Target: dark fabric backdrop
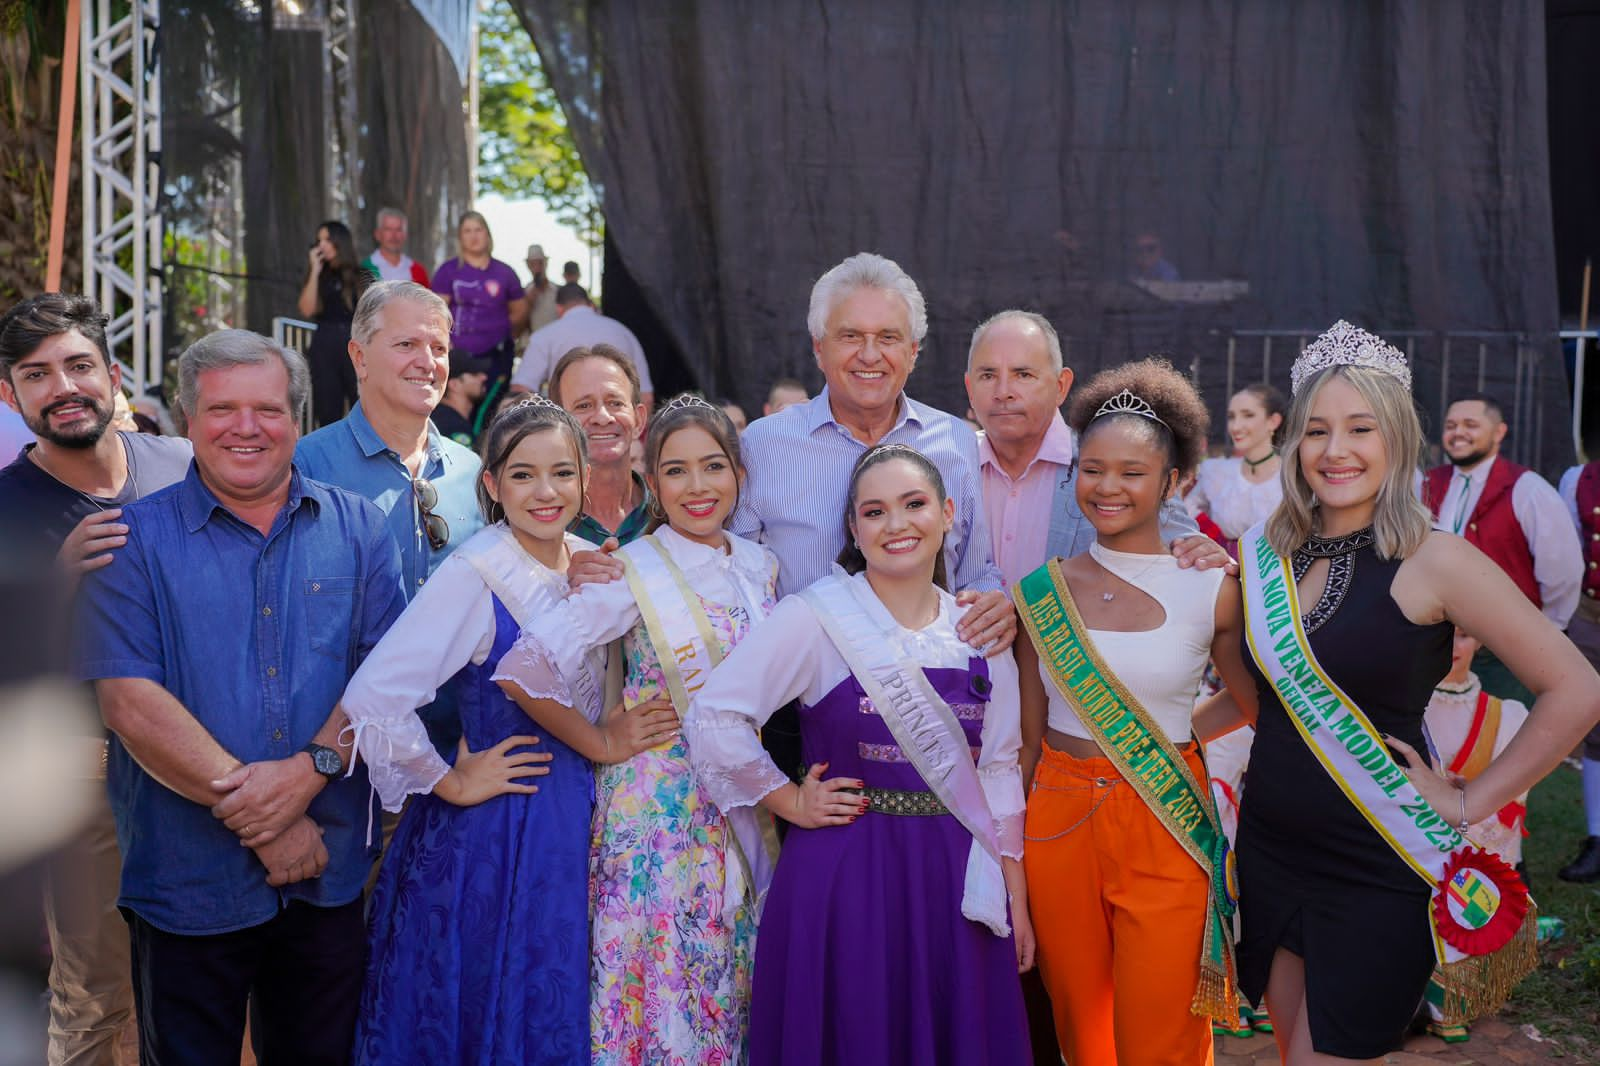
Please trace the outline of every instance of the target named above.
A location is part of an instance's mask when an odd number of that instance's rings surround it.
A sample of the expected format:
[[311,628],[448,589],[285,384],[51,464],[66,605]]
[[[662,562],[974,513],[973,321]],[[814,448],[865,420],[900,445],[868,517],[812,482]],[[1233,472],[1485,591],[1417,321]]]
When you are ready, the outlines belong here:
[[[851,252],[871,249],[896,259],[921,283],[932,327],[910,390],[949,409],[964,410],[960,381],[970,329],[987,314],[1011,305],[1044,311],[1069,338],[1078,373],[1159,349],[1193,370],[1217,411],[1225,401],[1227,335],[1240,328],[1321,329],[1339,316],[1397,336],[1417,330],[1418,399],[1431,417],[1443,395],[1478,386],[1478,361],[1457,344],[1447,372],[1438,330],[1508,331],[1542,335],[1520,361],[1510,340],[1485,340],[1483,384],[1524,398],[1522,439],[1540,438],[1543,465],[1564,463],[1563,374],[1547,335],[1557,324],[1545,108],[1543,7],[1520,0],[1362,3],[1085,0],[1021,5],[931,0],[689,0],[668,5],[617,0],[515,0],[562,101],[601,200],[615,249],[702,388],[757,404],[772,377],[794,373],[816,383],[804,321],[810,283]],[[1155,232],[1184,280],[1248,282],[1247,297],[1212,303],[1170,303],[1127,284],[1133,238]],[[1241,342],[1236,382],[1288,376],[1285,339],[1265,361],[1251,339]]]

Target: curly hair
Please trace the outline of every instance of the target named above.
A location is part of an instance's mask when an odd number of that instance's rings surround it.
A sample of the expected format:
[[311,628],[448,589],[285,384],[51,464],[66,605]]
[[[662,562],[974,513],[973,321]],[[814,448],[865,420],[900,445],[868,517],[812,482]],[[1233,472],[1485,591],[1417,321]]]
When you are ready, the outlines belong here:
[[[1210,416],[1193,383],[1165,358],[1151,357],[1101,371],[1086,384],[1074,390],[1068,422],[1080,438],[1087,436],[1092,427],[1106,421],[1135,422],[1148,428],[1166,451],[1172,466],[1186,476],[1205,455]],[[1161,421],[1130,413],[1109,414],[1098,420],[1094,415],[1105,402],[1125,390],[1148,403]]]

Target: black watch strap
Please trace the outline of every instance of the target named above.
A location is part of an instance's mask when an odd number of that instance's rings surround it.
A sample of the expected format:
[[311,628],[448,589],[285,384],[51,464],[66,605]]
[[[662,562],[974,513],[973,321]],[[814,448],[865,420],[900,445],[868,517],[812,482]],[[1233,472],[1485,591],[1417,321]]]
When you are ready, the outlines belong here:
[[334,781],[344,773],[343,761],[336,750],[313,742],[306,745],[302,750],[309,755],[317,772],[330,782]]

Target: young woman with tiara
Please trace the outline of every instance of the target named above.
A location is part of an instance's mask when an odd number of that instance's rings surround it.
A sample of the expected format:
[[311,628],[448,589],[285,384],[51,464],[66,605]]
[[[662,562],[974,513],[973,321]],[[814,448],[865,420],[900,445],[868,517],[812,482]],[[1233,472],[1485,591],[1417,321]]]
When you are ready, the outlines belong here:
[[1012,595],[1031,642],[1019,645],[1023,714],[1037,716],[1025,735],[1044,737],[1027,809],[1025,865],[1041,966],[1064,1056],[1076,1066],[1191,1066],[1212,1061],[1211,1017],[1233,1021],[1235,1006],[1228,844],[1217,818],[1194,729],[1195,692],[1208,660],[1215,660],[1225,683],[1254,697],[1238,644],[1243,622],[1238,585],[1221,570],[1180,569],[1161,536],[1161,507],[1203,453],[1209,415],[1191,383],[1165,360],[1149,359],[1102,372],[1075,393],[1069,421],[1079,436],[1077,501],[1097,533],[1087,555],[1050,561],[1020,581]]
[[[944,587],[944,539],[953,522],[953,507],[934,463],[902,444],[869,449],[854,466],[848,490],[846,547],[835,572],[789,598],[713,673],[684,720],[697,776],[729,816],[761,807],[791,823],[763,918],[755,975],[750,1062],[773,1066],[873,1063],[877,1066],[994,1066],[1028,1061],[1028,1041],[1017,971],[1031,967],[1033,950],[1020,862],[1022,809],[1015,665],[1006,652],[985,660],[955,634],[963,610]],[[798,698],[806,774],[797,785],[762,748],[756,732],[776,709]]]
[[[1285,1063],[1376,1062],[1400,1042],[1438,961],[1450,1007],[1468,1014],[1497,1006],[1533,964],[1533,926],[1526,891],[1509,867],[1471,842],[1466,831],[1530,788],[1571,750],[1596,718],[1600,680],[1577,651],[1482,553],[1459,537],[1434,531],[1411,486],[1422,439],[1404,356],[1381,339],[1341,321],[1304,350],[1292,369],[1293,399],[1286,422],[1284,500],[1268,521],[1247,532],[1240,542],[1249,662],[1257,676],[1260,712],[1238,842],[1243,905],[1239,962],[1243,992],[1268,1003]],[[1527,726],[1470,781],[1435,773],[1424,758],[1423,715],[1433,688],[1450,668],[1453,625],[1479,636],[1537,695]],[[1239,712],[1226,692],[1201,716],[1220,729]]]
[[[756,917],[770,872],[775,838],[753,815],[726,820],[692,774],[675,716],[658,744],[597,773],[591,868],[592,956],[587,982],[592,1063],[674,1066],[744,1062]],[[680,716],[722,657],[771,611],[775,601],[776,562],[763,547],[725,532],[724,524],[736,505],[743,473],[737,433],[722,410],[693,395],[676,398],[652,419],[645,445],[646,476],[655,508],[651,532],[621,549],[627,580],[583,586],[561,604],[528,621],[495,678],[546,729],[584,753],[607,757],[607,738],[596,731],[575,684],[588,651],[623,637],[625,721],[652,698],[669,699]]]
[[1246,385],[1229,399],[1226,424],[1235,455],[1203,460],[1197,465],[1195,486],[1184,500],[1192,514],[1206,513],[1223,533],[1225,546],[1235,556],[1237,540],[1248,528],[1268,518],[1283,495],[1279,479],[1283,418],[1286,406],[1282,393],[1268,383]]
[[[386,810],[404,809],[369,903],[370,955],[353,1057],[355,1063],[572,1063],[588,1053],[588,846],[593,787],[589,758],[539,729],[490,679],[524,624],[553,609],[567,591],[564,573],[571,550],[592,547],[563,532],[581,508],[586,464],[584,434],[570,415],[539,397],[503,411],[488,431],[479,500],[487,525],[448,558],[357,670],[342,699],[357,751]],[[414,709],[430,702],[439,686],[458,673],[463,739],[452,767],[436,754]],[[613,718],[603,727],[616,760],[645,747],[672,714],[658,709],[652,717]],[[576,703],[588,720],[599,719],[603,662],[581,657],[571,667]]]

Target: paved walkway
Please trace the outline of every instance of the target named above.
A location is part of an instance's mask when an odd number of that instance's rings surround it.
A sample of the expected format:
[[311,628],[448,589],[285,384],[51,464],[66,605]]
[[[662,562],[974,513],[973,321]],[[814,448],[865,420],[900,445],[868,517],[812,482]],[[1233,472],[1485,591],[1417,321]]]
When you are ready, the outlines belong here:
[[[1383,1062],[1396,1066],[1531,1066],[1548,1063],[1568,1064],[1600,1063],[1600,1049],[1547,1039],[1531,1026],[1516,1026],[1500,1018],[1489,1018],[1472,1025],[1471,1039],[1465,1043],[1449,1044],[1430,1036],[1413,1037],[1407,1043],[1405,1049],[1387,1056]],[[1280,1062],[1272,1036],[1259,1035],[1246,1039],[1217,1037],[1215,1066],[1256,1066]]]

